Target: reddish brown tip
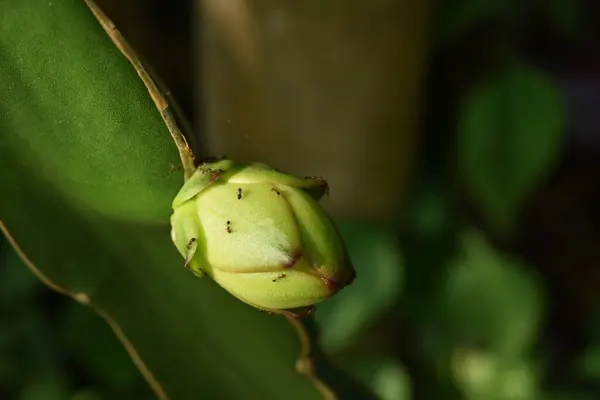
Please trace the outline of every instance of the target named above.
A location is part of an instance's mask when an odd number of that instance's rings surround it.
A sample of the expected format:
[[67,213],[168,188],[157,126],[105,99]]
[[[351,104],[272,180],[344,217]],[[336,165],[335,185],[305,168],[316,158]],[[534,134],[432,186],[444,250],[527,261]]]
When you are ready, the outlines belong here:
[[321,279],[327,287],[328,290],[333,294],[337,293],[340,289],[339,283],[327,277],[321,275]]
[[224,172],[222,169],[218,169],[214,170],[210,169],[212,170],[209,170],[210,177],[210,181],[213,183],[219,179],[221,178],[224,173]]
[[284,265],[284,268],[289,269],[293,268],[300,260],[302,257],[302,252],[299,250],[297,250],[293,252],[292,258],[289,262]]

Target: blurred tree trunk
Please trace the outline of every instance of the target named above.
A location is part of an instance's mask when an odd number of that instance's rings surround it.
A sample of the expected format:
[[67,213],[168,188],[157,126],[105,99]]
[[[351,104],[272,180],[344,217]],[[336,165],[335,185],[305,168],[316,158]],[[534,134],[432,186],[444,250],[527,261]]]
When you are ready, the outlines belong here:
[[369,218],[388,218],[396,213],[410,176],[416,150],[417,120],[421,98],[430,14],[428,1],[404,0],[351,1],[347,0],[314,1],[278,0],[201,0],[200,7],[203,22],[199,24],[200,69],[204,75],[200,89],[202,124],[206,154],[217,155],[225,154],[241,161],[262,161],[282,170],[300,175],[321,175],[328,179],[332,189],[331,196],[324,204],[336,215]]

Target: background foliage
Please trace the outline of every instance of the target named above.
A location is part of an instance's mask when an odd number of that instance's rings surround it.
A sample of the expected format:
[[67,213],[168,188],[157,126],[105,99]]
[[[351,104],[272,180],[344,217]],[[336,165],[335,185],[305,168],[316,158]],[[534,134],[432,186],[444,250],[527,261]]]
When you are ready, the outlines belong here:
[[[316,312],[321,348],[350,375],[369,387],[382,399],[593,399],[600,390],[600,334],[598,292],[600,277],[598,190],[600,144],[597,119],[600,114],[599,60],[594,46],[600,38],[596,22],[600,8],[594,1],[545,0],[536,2],[456,0],[434,4],[423,28],[428,34],[415,144],[407,145],[402,132],[385,138],[396,158],[415,157],[415,166],[406,169],[410,179],[397,181],[404,189],[391,216],[366,216],[352,211],[336,212],[339,197],[373,195],[358,184],[340,196],[332,185],[332,211],[347,242],[360,279]],[[45,288],[22,264],[4,240],[0,244],[0,397],[20,399],[149,399],[155,397],[107,325],[90,310]],[[192,69],[192,2],[154,2],[99,2],[128,39],[136,46],[172,90],[187,115],[194,116],[200,147],[210,140],[205,124],[208,112],[198,114],[192,88],[203,87],[201,69]],[[247,145],[262,148],[267,158],[272,150],[236,122],[237,128],[227,134],[241,136]],[[205,86],[201,103],[211,103]],[[374,172],[367,177],[377,182],[382,174]],[[292,149],[279,148],[282,159]],[[327,154],[332,163],[343,155]]]

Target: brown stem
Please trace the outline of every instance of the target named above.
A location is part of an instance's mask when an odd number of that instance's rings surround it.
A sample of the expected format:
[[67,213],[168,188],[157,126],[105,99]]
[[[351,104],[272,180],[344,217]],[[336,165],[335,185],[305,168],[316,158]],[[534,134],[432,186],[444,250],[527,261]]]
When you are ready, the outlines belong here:
[[117,47],[133,66],[147,88],[149,93],[161,115],[177,147],[184,171],[184,176],[186,180],[190,177],[195,169],[194,154],[187,141],[177,124],[174,116],[167,101],[148,71],[142,64],[139,58],[112,22],[103,12],[93,0],[84,0],[105,31]]
[[316,370],[311,355],[312,348],[311,343],[311,339],[309,334],[301,319],[286,314],[285,317],[294,328],[299,338],[301,347],[300,354],[296,362],[296,369],[298,373],[306,375],[310,378],[317,389],[323,396],[324,400],[338,400],[336,393],[316,375]]

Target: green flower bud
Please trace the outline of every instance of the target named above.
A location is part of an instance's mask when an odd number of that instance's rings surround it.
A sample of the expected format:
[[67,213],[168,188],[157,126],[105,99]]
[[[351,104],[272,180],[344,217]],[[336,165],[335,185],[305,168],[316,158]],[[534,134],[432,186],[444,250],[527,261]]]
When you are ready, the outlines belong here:
[[184,185],[173,201],[174,212],[171,219],[173,241],[185,260],[185,266],[199,276],[207,275],[237,298],[261,310],[296,315],[305,315],[312,310],[314,305],[329,298],[354,279],[355,274],[341,237],[330,219],[317,202],[328,189],[327,182],[321,178],[300,179],[277,171],[263,164],[237,165],[226,159],[201,165]]

